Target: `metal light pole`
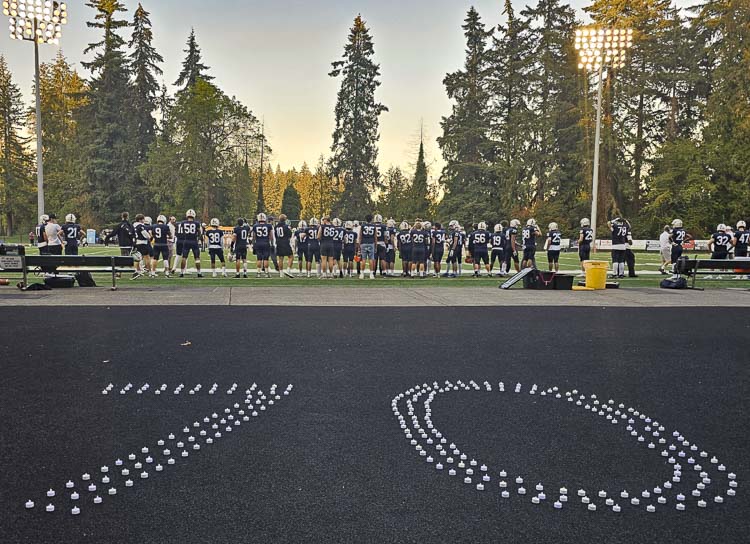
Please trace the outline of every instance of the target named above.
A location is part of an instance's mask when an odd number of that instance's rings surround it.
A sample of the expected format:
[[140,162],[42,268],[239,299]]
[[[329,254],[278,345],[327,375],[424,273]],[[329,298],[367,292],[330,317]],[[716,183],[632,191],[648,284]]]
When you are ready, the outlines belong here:
[[598,198],[602,105],[602,98],[605,66],[615,68],[624,68],[626,61],[626,50],[632,47],[633,31],[630,29],[590,26],[575,30],[575,47],[579,52],[579,61],[578,68],[589,72],[593,70],[598,71],[597,105],[592,190],[591,227],[593,231],[594,242],[596,246],[596,237],[598,210]]
[[67,24],[67,5],[63,2],[47,0],[3,0],[3,14],[9,17],[9,29],[11,38],[26,41],[32,41],[34,45],[36,105],[37,173],[37,193],[38,216],[43,215],[45,210],[42,128],[41,97],[39,59],[39,44],[50,43],[57,45],[62,34],[62,25]]

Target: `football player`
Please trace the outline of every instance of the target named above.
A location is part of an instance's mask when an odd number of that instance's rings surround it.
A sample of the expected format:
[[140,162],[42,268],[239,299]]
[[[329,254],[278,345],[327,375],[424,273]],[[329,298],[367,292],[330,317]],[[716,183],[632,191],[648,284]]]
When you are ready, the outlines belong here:
[[477,228],[470,235],[470,244],[473,248],[473,259],[474,277],[479,277],[481,272],[481,266],[484,262],[487,276],[490,276],[490,263],[488,251],[488,244],[490,241],[490,235],[487,230],[487,226],[485,222],[479,222]]
[[733,245],[735,249],[735,257],[748,257],[748,247],[750,244],[750,233],[747,229],[745,221],[740,220],[736,225],[736,229],[734,233]]
[[216,262],[217,258],[221,264],[221,273],[223,277],[227,277],[225,255],[224,257],[223,240],[224,232],[220,228],[220,222],[218,218],[213,218],[210,222],[210,228],[205,231],[205,236],[211,263],[212,273],[212,277],[217,278]]
[[240,269],[242,266],[242,277],[247,279],[247,261],[248,245],[250,238],[250,228],[244,218],[238,218],[237,224],[233,230],[233,250],[235,257],[235,278],[240,278]]
[[346,277],[351,278],[353,275],[353,263],[355,259],[358,235],[358,234],[354,229],[354,225],[352,221],[347,221],[345,224],[345,230],[343,240],[343,259],[344,267],[346,270]]
[[333,226],[329,217],[325,216],[322,219],[322,224],[318,232],[318,239],[320,243],[320,251],[322,262],[322,279],[333,278],[333,272],[335,260],[334,249],[334,241],[337,229]]
[[612,233],[612,250],[613,272],[612,274],[614,278],[624,278],[626,255],[626,250],[630,240],[629,228],[626,221],[618,217],[607,223]]
[[309,263],[308,256],[307,222],[303,221],[300,221],[294,234],[295,246],[298,259],[299,274],[302,275],[303,271],[303,260]]
[[49,216],[46,214],[40,216],[39,220],[39,224],[35,228],[35,232],[37,247],[40,255],[44,255],[47,254],[47,244],[45,232],[46,225],[49,220]]
[[411,263],[412,243],[411,239],[410,226],[408,222],[404,221],[400,225],[400,229],[397,235],[397,243],[402,264],[402,277],[410,277],[411,273]]
[[545,248],[547,252],[549,270],[552,271],[559,272],[559,260],[561,249],[562,235],[556,222],[553,222],[548,225],[548,231],[545,243]]
[[163,262],[165,278],[170,276],[169,255],[169,246],[170,242],[173,238],[172,231],[164,215],[157,216],[157,224],[152,227],[153,249],[153,254],[151,262],[151,276],[156,277],[156,270],[160,257]]
[[184,277],[185,272],[190,253],[192,253],[194,260],[198,278],[202,278],[201,265],[201,256],[200,252],[199,241],[202,237],[201,224],[196,219],[196,213],[192,208],[186,212],[186,220],[182,221],[178,226],[178,234],[181,228],[183,235],[183,240],[181,257],[180,279]]
[[364,279],[365,267],[369,265],[369,271],[370,279],[374,279],[375,275],[375,267],[376,257],[375,248],[378,241],[376,228],[376,224],[372,224],[373,218],[369,213],[365,218],[366,222],[360,226],[360,231],[358,243],[359,251],[362,259],[364,260],[365,264],[360,273],[360,279]]
[[[173,273],[176,266],[176,256],[178,253],[176,249],[177,220],[175,216],[170,216],[169,219],[168,226],[171,232],[171,239],[168,246],[169,252],[169,261],[175,265],[172,270]],[[179,253],[181,254],[181,249]]]
[[522,268],[535,268],[536,266],[535,260],[536,246],[536,237],[542,234],[534,218],[528,220],[522,232],[523,246],[523,258],[521,264]]
[[586,271],[583,265],[584,261],[590,260],[591,246],[593,242],[593,231],[591,228],[591,221],[587,218],[582,218],[580,222],[580,227],[578,243],[579,245],[578,253],[582,271]]
[[[275,271],[280,273],[281,278],[281,271],[279,267],[277,256],[276,247],[275,243],[271,245],[269,254],[270,260],[274,267]],[[275,224],[275,217],[271,214],[267,219],[267,222],[273,229]],[[270,275],[270,265],[268,270]]]
[[726,224],[719,224],[717,227],[717,232],[714,233],[708,243],[708,249],[712,252],[711,259],[723,260],[728,259],[729,251],[732,246],[732,237],[726,233],[727,229]]
[[376,255],[376,267],[382,278],[385,274],[386,262],[385,263],[386,247],[386,225],[383,224],[383,219],[381,215],[377,214],[373,219],[375,229],[376,249],[375,247]]
[[430,221],[422,221],[423,225],[423,230],[428,232],[429,236],[427,242],[426,252],[425,273],[426,276],[429,275],[432,268],[432,238],[434,230],[434,227]]
[[251,230],[253,247],[257,260],[257,264],[256,277],[259,278],[263,275],[270,278],[269,260],[270,258],[270,249],[274,242],[274,234],[273,229],[267,221],[267,217],[265,213],[260,213],[257,217],[257,221]]
[[503,227],[501,223],[494,224],[493,232],[490,237],[490,243],[492,248],[490,264],[490,273],[491,275],[496,259],[500,268],[499,276],[504,275],[504,252],[505,242],[503,234]]
[[61,227],[65,243],[65,255],[78,255],[79,243],[82,233],[81,226],[76,221],[76,216],[73,214],[66,215],[66,222]]
[[315,262],[316,266],[316,277],[320,277],[321,273],[321,249],[318,235],[320,228],[319,220],[316,218],[311,218],[308,224],[307,231],[308,248],[307,261],[307,274],[308,278],[311,277],[312,263]]
[[398,232],[396,228],[396,224],[394,219],[389,219],[387,223],[386,234],[386,259],[387,270],[386,272],[388,276],[395,276],[395,256],[396,236]]
[[145,216],[142,214],[137,214],[133,226],[135,234],[135,246],[136,250],[141,256],[141,260],[135,262],[136,266],[132,279],[136,279],[144,275],[145,271],[144,268],[150,270],[150,244],[151,234],[145,223]]
[[412,245],[411,252],[412,277],[426,278],[425,269],[428,249],[430,242],[430,235],[429,231],[425,230],[423,224],[418,220],[410,232]]
[[683,227],[683,221],[680,219],[674,219],[671,224],[672,228],[670,236],[671,250],[670,261],[673,266],[683,254],[683,244],[691,239],[690,235],[685,230]]
[[56,214],[49,214],[49,219],[45,226],[45,239],[47,243],[47,254],[52,255],[62,255],[63,234],[60,226],[57,222]]
[[[291,269],[293,265],[293,253],[291,245],[292,239],[292,233],[291,229],[287,223],[287,215],[281,214],[275,227],[276,254],[277,254],[279,270],[279,277],[285,276],[292,278]],[[286,267],[284,266],[286,258]]]
[[517,240],[518,230],[521,225],[520,221],[517,219],[512,219],[507,227],[504,228],[505,248],[504,254],[505,260],[505,270],[508,274],[510,272],[511,260],[513,261],[516,273],[520,271],[518,253],[517,249],[518,245]]
[[442,269],[442,259],[445,253],[446,233],[442,227],[441,223],[435,223],[434,228],[431,233],[431,258],[433,263],[434,273],[435,277],[440,277]]
[[335,229],[334,240],[334,275],[337,275],[339,278],[343,278],[343,271],[341,265],[341,259],[343,248],[343,241],[345,230],[341,220],[338,218],[333,218],[332,223]]
[[449,248],[447,262],[447,269],[444,277],[454,277],[461,276],[462,256],[464,241],[464,235],[458,221],[452,220],[449,224],[449,231],[450,237],[448,241]]

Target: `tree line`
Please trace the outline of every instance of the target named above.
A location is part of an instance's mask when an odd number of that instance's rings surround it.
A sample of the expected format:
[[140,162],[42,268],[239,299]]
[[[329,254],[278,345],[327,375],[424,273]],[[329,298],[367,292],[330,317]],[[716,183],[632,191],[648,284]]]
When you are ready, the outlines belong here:
[[[378,160],[379,120],[389,109],[375,97],[382,80],[371,32],[362,16],[355,17],[340,57],[327,74],[339,82],[330,152],[314,165],[286,171],[271,168],[272,149],[254,112],[218,87],[204,61],[194,32],[190,33],[174,94],[158,83],[164,61],[154,47],[150,15],[140,3],[129,21],[123,4],[115,0],[90,0],[92,19],[88,24],[101,32],[101,40],[86,48],[88,78],[82,77],[62,55],[40,67],[47,208],[61,214],[75,212],[86,225],[109,224],[123,210],[178,213],[193,206],[204,220],[215,215],[226,221],[264,211],[302,219],[332,213],[345,218],[359,218],[375,210],[396,219],[423,217],[471,222],[535,216],[540,223],[554,221],[571,230],[590,210],[597,76],[579,68],[573,33],[582,23],[564,0],[540,0],[517,13],[510,0],[497,0],[503,23],[489,29],[473,7],[463,21],[465,60],[461,68],[445,75],[444,86],[453,108],[442,120],[438,141],[445,165],[432,183],[422,140],[414,168],[380,170]],[[695,236],[709,233],[718,221],[732,222],[746,215],[750,204],[750,9],[747,0],[707,0],[683,11],[670,0],[595,0],[585,10],[595,24],[634,29],[634,44],[625,68],[604,70],[600,177],[599,228],[614,214],[628,217],[637,236],[655,236],[665,222],[679,216]],[[0,55],[0,224],[5,234],[30,227],[35,219],[34,156],[28,135],[34,120]]]

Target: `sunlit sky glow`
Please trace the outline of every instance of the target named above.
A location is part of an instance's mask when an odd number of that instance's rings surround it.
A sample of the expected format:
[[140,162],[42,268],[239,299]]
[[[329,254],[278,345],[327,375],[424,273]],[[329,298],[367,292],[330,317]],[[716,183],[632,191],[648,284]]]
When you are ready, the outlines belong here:
[[[176,79],[184,56],[183,50],[190,28],[194,26],[204,59],[220,88],[244,102],[257,116],[265,118],[267,134],[274,151],[271,162],[284,168],[299,167],[304,161],[313,166],[321,153],[328,154],[334,122],[333,112],[338,82],[327,76],[331,63],[340,57],[353,18],[360,12],[371,29],[375,44],[376,60],[381,65],[382,81],[377,97],[391,110],[381,116],[380,164],[382,171],[393,164],[411,171],[415,162],[421,122],[423,122],[431,177],[439,176],[440,152],[435,139],[440,133],[440,119],[451,111],[442,83],[445,74],[463,64],[464,40],[460,26],[469,7],[474,4],[488,26],[501,22],[502,0],[383,0],[371,1],[338,0],[318,1],[282,0],[143,0],[144,8],[151,12],[156,47],[164,58],[164,82],[170,86]],[[85,74],[79,63],[87,43],[100,40],[96,29],[87,28],[85,22],[93,18],[93,10],[85,6],[83,0],[73,0],[69,3],[69,24],[64,28],[61,46],[69,61]],[[33,75],[33,49],[31,44],[12,41],[4,31],[0,36],[0,49],[30,104]],[[42,60],[53,59],[57,47],[42,45]],[[128,21],[138,2],[125,0]],[[584,0],[571,1],[576,9],[589,3]],[[518,12],[529,2],[513,1]],[[588,20],[579,8],[578,13],[582,21]]]

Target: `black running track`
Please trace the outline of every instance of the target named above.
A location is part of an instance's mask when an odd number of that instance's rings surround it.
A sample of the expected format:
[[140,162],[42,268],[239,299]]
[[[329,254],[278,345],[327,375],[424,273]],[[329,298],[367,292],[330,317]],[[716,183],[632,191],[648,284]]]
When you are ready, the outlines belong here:
[[[580,308],[382,309],[155,307],[147,308],[3,308],[0,317],[0,543],[122,542],[149,543],[322,542],[746,542],[750,533],[750,438],[748,326],[746,309],[594,309]],[[488,465],[486,490],[476,490],[479,466],[471,484],[425,461],[405,437],[390,406],[394,396],[414,386],[447,380],[473,389],[438,395],[432,403],[432,421],[458,449]],[[673,467],[660,453],[666,444],[651,450],[618,425],[541,390],[554,386],[633,407],[657,420],[671,444],[675,428],[700,449],[670,452],[681,465],[686,511],[676,511],[675,489],[662,489],[668,504],[657,504],[657,494],[635,506],[618,496],[623,487],[637,494],[673,477]],[[195,435],[194,421],[213,432],[202,418],[243,402],[253,381],[266,395],[274,382],[279,393],[291,382],[294,390],[254,418],[183,459],[174,442]],[[686,458],[693,456],[710,475],[703,509],[689,493],[698,480]],[[145,481],[126,456],[132,451],[143,464],[145,445],[155,457]],[[154,464],[167,462],[158,441],[165,439],[177,464],[155,473]],[[127,489],[114,460],[120,456],[130,468],[134,486]],[[622,511],[615,514],[597,494],[600,489],[614,495]],[[560,511],[552,507],[562,484],[569,488],[569,500]],[[547,497],[539,506],[531,503],[537,482],[543,483]],[[80,476],[90,472],[100,489],[90,494]],[[82,498],[73,502],[63,484],[71,478]],[[501,498],[500,470],[506,470],[510,499]],[[589,511],[576,493],[585,489],[598,511]],[[729,472],[736,473],[736,496],[728,496]],[[110,467],[111,484],[101,484],[101,465]],[[528,495],[517,495],[517,475],[523,475]],[[715,455],[728,469],[722,473],[709,459]],[[152,388],[139,396],[135,391],[146,381]],[[124,396],[118,390],[130,381],[135,386]],[[169,386],[162,396],[152,392],[164,382]],[[111,382],[116,386],[106,397],[100,391]],[[198,382],[204,386],[195,396],[188,392]],[[207,394],[214,381],[220,384],[215,395]],[[177,396],[172,392],[181,382],[187,387]],[[52,514],[43,510],[50,501],[57,507]],[[231,397],[226,392],[235,381],[239,386]],[[57,491],[54,499],[44,497],[50,487]],[[725,498],[723,505],[712,502],[717,493]],[[82,509],[77,517],[70,513],[75,503]],[[36,504],[30,511],[23,506],[29,498]],[[416,414],[424,413],[422,395]],[[497,392],[501,380],[507,392]]]

